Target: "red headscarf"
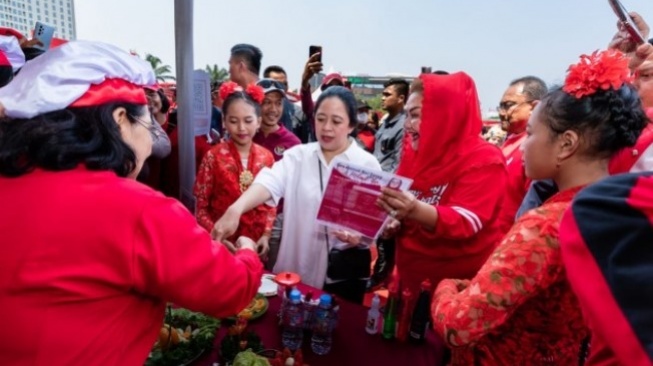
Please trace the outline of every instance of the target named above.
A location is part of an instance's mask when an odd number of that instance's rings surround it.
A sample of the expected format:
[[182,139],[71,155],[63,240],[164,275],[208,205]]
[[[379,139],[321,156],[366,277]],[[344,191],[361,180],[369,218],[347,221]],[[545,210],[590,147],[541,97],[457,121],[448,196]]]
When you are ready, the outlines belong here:
[[452,176],[470,168],[493,163],[502,164],[502,158],[496,154],[489,154],[482,159],[471,160],[467,158],[479,149],[497,148],[481,139],[482,121],[476,87],[471,77],[462,72],[449,75],[424,74],[420,76],[424,86],[419,147],[416,152],[412,149],[409,134],[404,141],[404,150],[398,174],[414,179],[413,188],[423,190],[431,186],[448,182]]

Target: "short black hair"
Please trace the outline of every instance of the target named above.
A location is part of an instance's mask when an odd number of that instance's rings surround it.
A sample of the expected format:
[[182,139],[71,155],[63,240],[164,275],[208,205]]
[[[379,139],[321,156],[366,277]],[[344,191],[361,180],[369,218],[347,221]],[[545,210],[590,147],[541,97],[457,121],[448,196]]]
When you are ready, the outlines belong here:
[[280,66],[276,65],[272,65],[270,66],[269,66],[265,69],[263,74],[264,78],[269,78],[270,73],[274,72],[275,73],[282,73],[287,76],[287,74],[285,70]]
[[126,103],[111,103],[99,106],[69,108],[47,113],[28,119],[7,119],[0,121],[0,176],[15,177],[26,174],[37,168],[52,171],[62,171],[74,169],[82,163],[90,170],[102,171],[106,170],[115,172],[118,176],[125,177],[134,171],[137,165],[135,153],[129,145],[123,141],[118,124],[113,117],[113,113],[117,108],[124,107],[131,123],[139,123],[133,118],[146,114],[146,106]]
[[262,56],[263,56],[261,50],[257,47],[250,44],[237,44],[231,48],[231,53],[232,57],[236,57],[245,62],[249,71],[250,71],[258,76],[260,72]]
[[642,131],[650,121],[643,110],[638,93],[632,85],[627,84],[617,89],[599,90],[592,94],[581,98],[577,98],[565,92],[559,87],[555,88],[541,100],[543,119],[553,132],[554,136],[569,130],[575,131],[588,142],[587,154],[597,157],[608,158],[622,149],[634,145]]
[[352,91],[345,87],[341,86],[331,86],[323,91],[318,98],[315,107],[316,113],[323,101],[329,98],[337,98],[342,101],[345,106],[349,120],[348,127],[356,127],[358,123],[357,120],[357,104],[356,99]]
[[529,101],[541,100],[548,93],[548,89],[546,83],[541,79],[537,77],[533,76],[525,76],[511,81],[509,85],[510,87],[522,84],[523,86],[523,93]]
[[442,70],[437,70],[433,72],[432,73],[432,74],[439,75],[450,75],[450,73],[446,71]]
[[404,79],[400,78],[391,78],[391,79],[384,83],[384,88],[386,88],[393,85],[398,95],[403,95],[404,96],[404,100],[405,102],[408,98],[410,84]]

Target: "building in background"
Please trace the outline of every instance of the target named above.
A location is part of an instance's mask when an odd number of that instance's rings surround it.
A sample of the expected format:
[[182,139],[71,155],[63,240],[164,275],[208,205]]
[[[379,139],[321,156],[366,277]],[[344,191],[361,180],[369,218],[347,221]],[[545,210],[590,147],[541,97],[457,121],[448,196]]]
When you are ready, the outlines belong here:
[[72,40],[76,39],[76,34],[74,4],[74,0],[0,0],[0,27],[6,27],[15,29],[27,36],[31,38],[35,23],[39,21],[43,23],[55,27],[55,32],[54,37],[68,40]]

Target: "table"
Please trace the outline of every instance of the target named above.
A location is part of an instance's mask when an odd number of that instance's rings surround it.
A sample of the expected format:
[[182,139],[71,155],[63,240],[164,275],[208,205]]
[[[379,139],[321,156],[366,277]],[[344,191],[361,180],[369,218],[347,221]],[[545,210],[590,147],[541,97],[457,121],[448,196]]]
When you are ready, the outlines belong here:
[[[428,332],[426,342],[419,345],[408,343],[402,343],[395,340],[384,340],[380,334],[370,335],[365,332],[365,326],[368,308],[361,305],[355,304],[340,300],[339,322],[333,334],[333,344],[330,354],[320,356],[313,353],[310,348],[310,338],[304,340],[302,348],[305,363],[311,366],[332,365],[345,366],[376,365],[418,365],[440,366],[446,345],[431,331]],[[265,348],[282,349],[281,340],[281,330],[278,324],[277,316],[281,303],[279,296],[269,297],[269,308],[263,316],[249,323],[249,329],[257,333],[261,338]],[[198,365],[211,365],[217,361],[219,344],[227,331],[227,325],[220,328],[216,337],[216,346],[212,354],[199,361]],[[305,294],[309,289],[314,292],[315,296],[319,296],[321,291],[302,284],[297,287]]]

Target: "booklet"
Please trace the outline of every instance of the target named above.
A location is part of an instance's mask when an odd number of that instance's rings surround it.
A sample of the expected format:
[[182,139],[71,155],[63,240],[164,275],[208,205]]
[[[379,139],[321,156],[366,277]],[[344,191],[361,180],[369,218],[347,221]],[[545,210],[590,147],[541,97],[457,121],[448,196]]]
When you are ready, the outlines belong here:
[[389,217],[388,213],[376,204],[381,192],[381,187],[388,187],[403,191],[409,190],[413,180],[404,177],[358,165],[341,159],[336,159],[332,166],[319,208],[317,217],[318,223],[334,229],[353,231],[369,238],[375,238],[380,235]]

